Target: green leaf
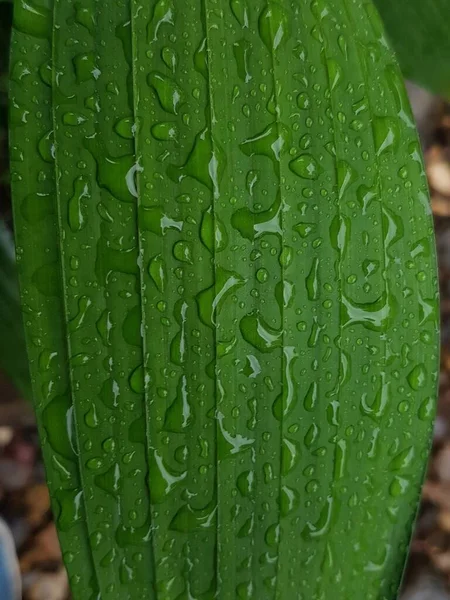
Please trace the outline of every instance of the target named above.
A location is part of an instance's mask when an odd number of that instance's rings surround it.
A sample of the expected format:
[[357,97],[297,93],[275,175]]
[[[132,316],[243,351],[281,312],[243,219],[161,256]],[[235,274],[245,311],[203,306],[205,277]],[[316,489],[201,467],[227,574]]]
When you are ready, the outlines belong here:
[[[23,13],[14,33],[13,56],[11,90],[11,129],[13,149],[12,175],[23,297],[35,312],[27,324],[28,347],[50,485],[58,512],[57,523],[75,598],[209,600],[216,598],[394,598],[399,585],[418,500],[432,428],[438,368],[437,281],[431,215],[420,148],[401,76],[390,51],[380,40],[380,20],[373,6],[356,0],[296,1],[195,0],[180,6],[170,0],[149,3],[83,0],[78,4],[57,0],[52,14],[39,5],[40,20]],[[52,43],[45,32],[53,13]]]
[[31,399],[31,387],[24,333],[18,286],[14,245],[11,235],[4,223],[0,220],[0,366],[26,399]]
[[374,0],[384,22],[388,36],[396,53],[405,77],[409,78],[426,88],[447,98],[450,93],[450,39],[448,26],[449,8],[447,0]]

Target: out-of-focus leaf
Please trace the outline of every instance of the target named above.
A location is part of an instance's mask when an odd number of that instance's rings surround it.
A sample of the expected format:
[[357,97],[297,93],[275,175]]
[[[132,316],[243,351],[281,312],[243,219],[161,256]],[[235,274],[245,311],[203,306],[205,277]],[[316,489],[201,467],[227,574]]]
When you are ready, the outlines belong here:
[[31,393],[27,355],[25,343],[16,269],[14,247],[11,235],[4,224],[0,220],[0,367],[6,372],[17,387],[26,398],[31,397]]
[[397,55],[405,77],[410,79],[433,91],[448,97],[450,96],[450,4],[449,0],[374,0],[385,24],[386,29]]

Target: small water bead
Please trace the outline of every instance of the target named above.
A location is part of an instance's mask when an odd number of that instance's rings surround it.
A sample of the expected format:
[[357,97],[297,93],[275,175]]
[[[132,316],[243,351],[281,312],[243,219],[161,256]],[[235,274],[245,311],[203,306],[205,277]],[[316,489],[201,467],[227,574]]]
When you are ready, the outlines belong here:
[[179,131],[177,126],[175,123],[165,122],[161,122],[152,126],[151,131],[154,138],[160,141],[175,141],[178,139]]
[[256,272],[256,276],[257,280],[261,283],[265,283],[268,279],[269,278],[269,274],[267,270],[265,268],[261,268]]
[[98,470],[102,468],[103,466],[103,462],[101,458],[92,458],[87,461],[86,465],[89,470]]
[[177,68],[178,59],[177,54],[175,50],[171,48],[166,46],[161,51],[161,56],[164,63],[172,72],[174,75]]
[[309,109],[311,106],[311,101],[309,95],[305,92],[301,92],[297,97],[297,105],[300,109],[305,110]]
[[310,154],[303,154],[298,157],[290,162],[289,166],[293,173],[304,179],[314,180],[318,179],[319,175],[323,172],[322,168],[314,157]]

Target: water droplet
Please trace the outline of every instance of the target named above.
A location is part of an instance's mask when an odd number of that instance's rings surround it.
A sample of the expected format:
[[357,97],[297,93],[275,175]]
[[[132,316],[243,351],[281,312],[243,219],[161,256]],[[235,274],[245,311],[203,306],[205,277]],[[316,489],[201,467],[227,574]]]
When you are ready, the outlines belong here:
[[319,290],[320,286],[319,277],[319,269],[320,261],[316,256],[313,260],[311,269],[307,277],[305,282],[308,298],[310,301],[314,301],[318,300],[319,296]]
[[338,85],[343,77],[343,72],[342,68],[338,62],[334,59],[327,59],[327,67],[331,90],[332,92]]
[[53,22],[52,11],[43,6],[35,4],[30,0],[18,2],[14,9],[14,27],[19,31],[25,34],[39,38],[51,39],[52,24]]
[[221,220],[215,215],[214,216],[212,205],[203,214],[200,231],[201,240],[205,246],[211,253],[220,252],[226,248],[228,244],[228,234]]
[[117,121],[114,127],[116,133],[125,139],[134,139],[134,129],[135,125],[132,117],[127,117],[121,119]]
[[239,231],[243,237],[252,241],[266,234],[275,234],[282,235],[281,220],[281,214],[282,208],[281,199],[281,195],[279,192],[271,207],[267,210],[256,213],[247,208],[240,209],[232,214],[231,223],[234,228]]
[[282,517],[286,517],[291,513],[296,510],[300,502],[300,498],[298,492],[294,489],[285,485],[281,487],[280,500],[280,512]]
[[252,80],[252,76],[250,73],[249,63],[252,50],[252,45],[247,39],[243,39],[233,44],[233,51],[236,63],[238,76],[246,83],[248,83]]
[[240,25],[244,28],[248,28],[249,24],[249,10],[248,5],[246,0],[230,0],[230,6],[234,16]]
[[166,412],[164,424],[164,429],[177,433],[181,433],[190,428],[193,421],[193,415],[187,385],[186,376],[182,375],[179,380],[175,399]]
[[184,101],[184,93],[178,84],[172,79],[156,71],[148,74],[148,83],[155,91],[161,106],[166,112],[177,115],[179,107]]
[[161,254],[157,255],[150,261],[148,269],[150,275],[158,290],[163,294],[165,290],[165,283],[167,278],[166,271],[165,262]]
[[289,21],[287,16],[284,10],[280,4],[273,2],[269,0],[269,1],[261,13],[258,20],[259,32],[262,40],[270,52],[276,52],[286,41],[290,34]]
[[239,146],[243,153],[248,156],[259,155],[266,156],[272,160],[279,162],[281,155],[286,152],[291,144],[291,132],[287,126],[279,122],[275,122],[268,125],[263,131],[252,137],[245,140]]
[[96,327],[104,345],[109,347],[110,343],[110,338],[112,330],[114,325],[111,319],[111,311],[105,309],[99,318],[96,322]]
[[415,391],[422,389],[425,385],[427,380],[427,372],[424,364],[422,363],[417,365],[416,365],[408,375],[407,380],[410,387]]
[[298,442],[288,438],[283,438],[282,442],[281,457],[281,472],[284,477],[295,468],[299,461],[301,456],[300,445]]
[[387,151],[395,152],[401,138],[398,121],[389,117],[378,117],[373,120],[373,131],[374,135],[375,149],[378,155],[379,156]]
[[50,131],[41,138],[38,145],[38,150],[42,158],[45,162],[52,163],[54,162],[54,138],[53,131]]
[[255,480],[255,476],[253,471],[244,471],[238,476],[237,481],[237,486],[242,496],[247,497],[251,496],[253,493]]
[[242,318],[240,322],[240,330],[244,339],[256,349],[262,352],[270,352],[277,348],[282,348],[282,332],[271,327],[264,321],[259,312],[255,310]]
[[326,503],[321,512],[319,518],[316,523],[308,522],[302,532],[302,537],[306,540],[311,540],[323,537],[329,530],[333,520],[334,512],[334,498],[331,496],[327,496]]
[[90,199],[91,195],[89,182],[85,177],[81,176],[75,180],[74,187],[74,192],[68,203],[68,222],[71,230],[75,233],[83,229],[86,225],[86,209],[83,201]]
[[310,385],[304,399],[304,406],[305,410],[309,411],[313,411],[316,405],[318,398],[318,385],[316,381],[313,381]]
[[358,180],[358,174],[347,162],[343,160],[339,160],[337,164],[337,179],[338,187],[339,199],[342,199],[347,189],[354,183]]
[[228,271],[218,266],[216,274],[216,279],[215,284],[199,293],[196,297],[199,316],[202,322],[209,327],[213,327],[215,323],[215,316],[231,293],[246,283],[246,280],[236,272]]
[[145,390],[145,374],[144,369],[142,365],[139,365],[131,374],[129,378],[130,389],[137,394],[143,394]]
[[211,502],[202,509],[194,509],[188,504],[182,506],[177,512],[171,522],[169,528],[171,530],[185,533],[189,533],[198,530],[204,532],[206,529],[216,527],[215,518],[217,507],[215,502]]
[[158,39],[159,30],[163,24],[168,24],[172,26],[174,25],[175,17],[175,8],[173,0],[158,0],[155,5],[151,19],[148,25],[147,35],[148,37],[148,42],[156,42]]
[[178,473],[169,467],[157,450],[154,450],[149,465],[149,476],[152,483],[150,493],[152,503],[160,504],[166,499],[167,495],[173,491],[187,476],[187,471],[185,471]]
[[101,73],[95,63],[95,56],[93,52],[87,53],[81,53],[77,55],[73,58],[73,63],[78,84],[84,83],[92,79],[98,79]]
[[161,52],[161,56],[164,63],[172,72],[174,75],[177,68],[178,59],[177,54],[175,50],[169,47],[164,47]]
[[312,180],[317,180],[319,176],[323,171],[322,167],[319,164],[314,157],[310,154],[304,154],[292,160],[289,164],[291,171],[300,177],[305,179]]
[[364,393],[361,402],[361,410],[364,415],[371,417],[374,421],[379,421],[384,414],[391,401],[391,385],[390,381],[386,379],[385,373],[382,373],[380,377],[380,386],[371,405],[369,404],[367,398],[367,393]]
[[183,221],[178,221],[172,218],[165,213],[162,207],[158,206],[147,208],[143,206],[139,206],[139,219],[141,227],[145,230],[150,231],[159,236],[165,236],[168,230],[182,231],[183,227]]
[[180,182],[186,177],[191,177],[195,179],[206,186],[209,190],[213,191],[216,198],[219,196],[219,187],[225,167],[226,161],[226,156],[224,152],[211,135],[209,128],[205,128],[197,135],[192,149],[189,154],[186,162],[183,166],[170,165],[167,170],[168,176],[176,183]]
[[189,264],[193,264],[193,246],[192,242],[181,240],[174,244],[173,249],[173,253],[174,257],[178,260]]
[[298,95],[297,100],[297,105],[300,109],[305,110],[309,109],[311,106],[311,101],[308,94],[306,92],[302,92]]

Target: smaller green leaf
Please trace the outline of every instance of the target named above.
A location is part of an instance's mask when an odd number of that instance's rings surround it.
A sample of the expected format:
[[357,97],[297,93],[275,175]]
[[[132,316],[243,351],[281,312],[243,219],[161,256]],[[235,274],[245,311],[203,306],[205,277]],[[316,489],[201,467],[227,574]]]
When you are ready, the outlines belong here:
[[389,37],[396,52],[405,77],[409,78],[434,92],[440,93],[446,97],[450,97],[450,46],[449,23],[449,5],[448,0],[375,0],[375,4],[383,20]]

